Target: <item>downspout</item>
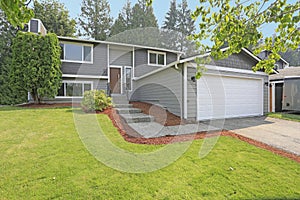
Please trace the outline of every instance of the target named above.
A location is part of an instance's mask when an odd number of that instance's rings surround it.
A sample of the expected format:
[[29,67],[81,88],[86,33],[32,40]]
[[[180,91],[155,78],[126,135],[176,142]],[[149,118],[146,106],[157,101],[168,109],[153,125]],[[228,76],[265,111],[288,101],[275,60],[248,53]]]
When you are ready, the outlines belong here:
[[188,92],[187,91],[188,87],[187,89],[188,84],[187,73],[188,72],[187,67],[187,63],[184,63],[183,68],[183,81],[184,79],[183,88],[183,114],[184,112],[183,116],[185,120],[186,119],[188,118],[188,112],[187,100],[187,96]]

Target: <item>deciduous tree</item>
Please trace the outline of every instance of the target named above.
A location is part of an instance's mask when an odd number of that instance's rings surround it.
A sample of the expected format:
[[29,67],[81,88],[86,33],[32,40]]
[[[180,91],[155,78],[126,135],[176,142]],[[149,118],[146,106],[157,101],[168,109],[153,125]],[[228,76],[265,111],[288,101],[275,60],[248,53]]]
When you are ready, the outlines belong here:
[[[279,52],[285,52],[288,48],[295,49],[300,45],[300,30],[296,27],[300,21],[300,4],[298,0],[293,3],[289,3],[285,0],[242,1],[238,0],[233,1],[227,0],[199,0],[200,5],[196,7],[192,16],[194,20],[200,19],[199,26],[201,30],[192,36],[202,51],[211,51],[211,55],[217,59],[225,58],[232,54],[240,52],[243,47],[254,46],[254,53],[258,54],[263,50],[268,50],[272,52],[267,59],[259,62],[253,69],[255,71],[262,69],[267,73],[272,73],[275,63],[280,57]],[[266,24],[272,24],[276,24],[275,37],[264,37],[261,28]],[[221,51],[221,48],[225,45],[229,48],[225,51]],[[207,40],[211,41],[213,45],[204,45]],[[264,38],[264,44],[257,45],[259,41]],[[147,0],[147,4],[151,5],[153,0]]]
[[36,0],[34,2],[34,9],[35,18],[37,18],[41,20],[48,31],[56,34],[60,36],[74,36],[74,35],[76,31],[76,21],[69,16],[69,11],[65,8],[64,4],[63,4],[56,0],[43,0],[39,2],[40,1]]
[[1,0],[0,3],[0,9],[5,13],[10,24],[16,27],[18,26],[23,27],[24,23],[26,23],[34,16],[33,12],[30,8],[26,7],[28,6],[27,3],[31,2],[27,0]]

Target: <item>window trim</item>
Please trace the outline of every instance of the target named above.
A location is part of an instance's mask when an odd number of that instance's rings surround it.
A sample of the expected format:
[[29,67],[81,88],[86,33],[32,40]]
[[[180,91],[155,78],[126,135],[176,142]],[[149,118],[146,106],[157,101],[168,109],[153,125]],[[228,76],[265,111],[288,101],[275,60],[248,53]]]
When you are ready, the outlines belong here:
[[[94,44],[81,43],[71,42],[59,41],[61,42],[59,43],[64,45],[63,54],[64,54],[63,56],[64,58],[60,60],[63,62],[76,63],[93,64],[93,58]],[[65,58],[65,54],[66,48],[65,44],[77,45],[81,46],[81,59],[83,60],[79,61],[71,60],[66,60]],[[84,46],[92,47],[91,48],[91,61],[84,61]]]
[[[149,50],[148,51],[148,65],[151,66],[166,66],[167,58],[166,59],[167,55],[166,52],[155,51]],[[150,54],[156,54],[156,64],[150,63]],[[159,64],[158,63],[158,55],[163,55],[164,57],[164,63],[163,65]]]
[[61,99],[70,98],[68,99],[77,98],[83,98],[83,96],[66,96],[66,89],[67,85],[66,87],[67,84],[65,83],[74,83],[76,84],[81,83],[83,87],[82,88],[82,94],[84,94],[84,84],[91,84],[91,89],[92,91],[94,87],[93,86],[93,81],[81,81],[73,80],[75,81],[71,80],[66,80],[62,81],[62,82],[64,89],[64,96],[57,96],[54,98]]
[[[133,67],[131,66],[125,66],[125,70],[123,71],[125,71],[124,76],[125,82],[124,80],[125,84],[125,90],[128,91],[132,91],[133,87],[132,83],[133,85]],[[127,88],[126,87],[127,83],[126,79],[127,80],[126,74],[127,76],[126,71],[126,69],[131,69],[131,89],[130,90],[126,90]]]

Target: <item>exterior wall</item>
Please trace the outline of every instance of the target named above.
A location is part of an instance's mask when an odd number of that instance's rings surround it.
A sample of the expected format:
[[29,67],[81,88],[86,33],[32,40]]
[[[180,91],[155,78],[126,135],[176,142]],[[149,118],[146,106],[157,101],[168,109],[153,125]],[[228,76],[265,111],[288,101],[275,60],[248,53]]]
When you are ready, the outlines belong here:
[[[160,66],[149,66],[148,63],[148,49],[136,49],[135,52],[135,77],[139,77],[143,75],[158,69],[163,68]],[[166,53],[166,63],[167,65],[177,60],[177,54],[168,52],[164,52]],[[151,50],[150,48],[149,50]],[[154,51],[156,51],[155,49]]]
[[243,69],[252,70],[252,67],[256,65],[257,63],[257,61],[253,58],[242,51],[238,54],[234,54],[225,59],[219,60],[211,60],[213,61],[209,64],[222,67],[228,67],[232,68]]
[[[85,81],[88,82],[92,82],[93,84],[93,88],[91,89],[98,90],[105,90],[103,91],[107,92],[107,80],[105,79],[97,79],[79,78],[63,78],[63,81],[76,81],[81,82]],[[45,102],[62,102],[60,103],[67,102],[79,102],[83,99],[78,97],[74,98],[68,97],[58,97],[60,98],[50,99],[45,99]]]
[[93,64],[81,63],[66,62],[62,62],[62,70],[63,74],[84,75],[103,76],[107,76],[107,45],[105,44],[96,44],[94,45],[93,54]]
[[134,86],[135,90],[131,94],[130,101],[140,101],[154,103],[158,104],[166,108],[170,112],[178,116],[182,116],[182,92],[183,88],[182,79],[182,70],[180,67],[177,71],[175,68],[169,68],[167,69],[155,74],[137,81],[134,81]]
[[127,66],[132,66],[132,48],[131,50],[121,49],[111,49],[110,47],[110,57],[109,55],[110,61],[110,65]]
[[188,67],[187,72],[187,109],[187,118],[190,119],[196,120],[197,114],[197,81],[195,82],[192,81],[192,77],[194,77],[196,73],[196,68],[192,67]]
[[[197,85],[195,81],[194,83],[191,79],[192,76],[195,76],[196,70],[196,68],[190,65],[189,64],[188,71],[188,78],[187,76],[188,84],[188,95],[187,99],[188,103],[187,102],[188,112],[188,119],[192,119],[195,120],[197,116]],[[211,70],[207,70],[206,74],[207,73],[212,73],[221,75],[234,76],[252,78],[263,78],[264,83],[269,83],[268,82],[268,76],[266,75],[264,76],[260,75],[240,73],[232,72],[228,72]],[[269,98],[269,91],[268,93],[269,87],[265,84],[264,85],[263,87],[264,91],[264,104],[263,102],[264,107],[263,112],[266,113],[268,112]]]

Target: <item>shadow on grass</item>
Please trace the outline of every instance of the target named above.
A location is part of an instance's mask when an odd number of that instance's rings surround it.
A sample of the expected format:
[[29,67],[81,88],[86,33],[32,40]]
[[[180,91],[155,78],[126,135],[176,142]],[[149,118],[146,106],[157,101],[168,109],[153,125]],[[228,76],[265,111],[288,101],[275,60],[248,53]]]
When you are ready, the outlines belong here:
[[0,107],[0,112],[11,111],[26,110],[52,110],[67,109],[68,109],[71,113],[73,108],[71,107],[48,107],[40,108],[28,107],[12,106],[2,106],[4,107]]

